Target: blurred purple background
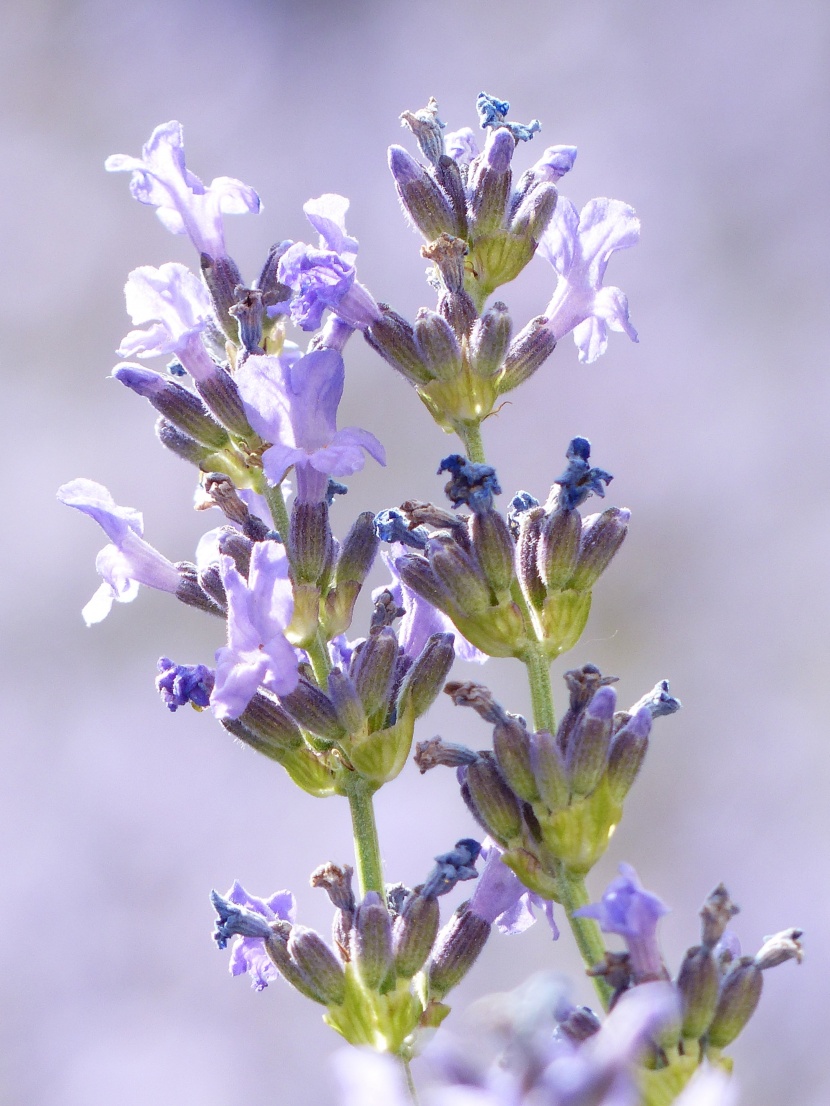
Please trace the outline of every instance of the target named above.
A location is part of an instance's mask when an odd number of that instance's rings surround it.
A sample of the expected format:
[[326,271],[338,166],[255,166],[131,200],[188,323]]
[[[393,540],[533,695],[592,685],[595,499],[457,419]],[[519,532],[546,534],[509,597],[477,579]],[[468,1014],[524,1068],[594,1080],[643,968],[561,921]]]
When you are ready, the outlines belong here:
[[[118,502],[143,508],[148,539],[173,559],[190,557],[197,535],[218,521],[191,511],[193,472],[154,445],[150,409],[107,377],[128,324],[120,289],[132,267],[195,258],[101,166],[110,152],[137,153],[155,124],[174,117],[184,122],[189,166],[203,178],[231,174],[260,190],[264,213],[228,222],[229,248],[251,279],[273,240],[309,236],[300,205],[327,190],[351,197],[349,230],[361,240],[360,277],[378,296],[409,316],[429,302],[416,236],[404,225],[384,161],[389,142],[414,146],[397,117],[435,95],[450,129],[475,124],[474,99],[480,88],[512,100],[512,118],[542,120],[542,136],[517,155],[523,169],[550,143],[576,143],[580,157],[561,191],[577,203],[606,194],[634,204],[644,223],[641,246],[613,258],[608,278],[627,292],[641,344],[616,334],[596,366],[579,366],[571,339],[485,428],[485,445],[505,487],[545,495],[573,433],[591,438],[596,462],[616,474],[609,499],[634,511],[630,542],[599,586],[585,638],[555,671],[590,660],[618,675],[624,703],[667,676],[685,709],[662,723],[609,854],[589,880],[596,896],[624,858],[674,907],[661,932],[670,965],[698,938],[697,908],[721,878],[743,908],[736,927],[749,951],[767,934],[796,923],[807,929],[808,962],[769,973],[760,1011],[734,1049],[745,1104],[819,1106],[830,1099],[824,1034],[830,903],[826,668],[830,619],[827,324],[829,7],[821,2],[632,0],[390,3],[146,2],[6,1],[2,53],[4,192],[1,258],[6,434],[6,736],[0,804],[5,892],[0,1087],[1,1106],[144,1106],[148,1101],[203,1106],[246,1100],[308,1106],[333,1099],[326,1057],[340,1044],[312,1005],[280,983],[255,995],[211,943],[208,892],[240,878],[254,894],[293,886],[304,922],[328,929],[329,903],[307,880],[321,861],[350,859],[346,804],[299,794],[277,767],[234,745],[207,715],[166,713],[152,688],[157,656],[209,660],[220,625],[149,591],[90,631],[78,613],[96,586],[97,528],[54,503],[57,485],[80,474],[107,483]],[[366,468],[334,515],[341,534],[356,511],[441,495],[436,461],[452,448],[402,381],[356,339],[349,348],[341,425],[365,425],[388,444],[388,469]],[[435,855],[472,829],[449,772],[420,777],[410,767],[377,801],[389,877],[417,883]],[[570,972],[583,1002],[591,998],[567,936],[555,946],[539,928],[519,939],[494,938],[454,1004],[458,1011],[482,992],[513,987],[541,966]],[[552,273],[540,259],[502,294],[518,321],[540,312],[552,289]],[[420,729],[479,745],[488,737],[475,716],[438,703]],[[521,667],[507,660],[478,671],[511,710],[529,710]]]

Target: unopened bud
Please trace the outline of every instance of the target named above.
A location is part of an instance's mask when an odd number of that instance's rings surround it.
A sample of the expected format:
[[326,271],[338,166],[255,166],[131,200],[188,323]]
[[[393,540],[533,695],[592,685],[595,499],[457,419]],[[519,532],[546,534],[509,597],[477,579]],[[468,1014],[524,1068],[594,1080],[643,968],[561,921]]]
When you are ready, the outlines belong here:
[[513,390],[535,373],[554,350],[556,343],[555,337],[546,327],[547,318],[540,316],[531,320],[515,338],[508,349],[503,369],[498,381],[498,390],[500,394]]
[[373,349],[412,383],[423,386],[430,383],[432,376],[422,360],[414,339],[414,331],[412,325],[400,315],[384,305],[379,305],[381,316],[363,331],[366,340]]
[[598,515],[584,520],[578,563],[570,582],[570,587],[579,590],[587,590],[593,587],[599,577],[606,569],[626,537],[630,515],[629,510],[612,507]]
[[531,761],[537,788],[541,799],[552,812],[568,806],[570,795],[570,786],[563,757],[555,738],[548,731],[539,731],[531,735]]
[[199,585],[205,593],[209,595],[220,608],[227,609],[227,594],[220,573],[218,565],[210,564],[198,570],[198,579]]
[[540,529],[537,556],[538,571],[547,589],[551,591],[565,588],[570,580],[576,568],[579,554],[582,529],[581,517],[578,510],[556,509],[546,515]]
[[453,330],[442,316],[426,309],[420,309],[414,327],[414,336],[420,357],[434,378],[446,381],[457,379],[461,373],[462,367],[460,346]]
[[512,177],[510,166],[516,143],[509,131],[500,127],[488,135],[484,151],[478,160],[475,169],[469,180],[471,190],[470,209],[470,220],[473,232],[477,237],[497,230],[502,226],[511,189]]
[[518,517],[519,529],[517,544],[516,560],[518,576],[524,593],[531,605],[539,610],[546,599],[546,589],[538,568],[538,550],[541,533],[545,518],[545,512],[540,506],[522,512]]
[[221,450],[230,444],[227,430],[213,419],[203,402],[180,384],[152,370],[124,362],[113,370],[112,377],[148,400],[161,415],[191,438],[215,451]]
[[490,589],[474,560],[452,538],[434,537],[428,542],[427,551],[430,566],[451,597],[467,616],[472,616],[484,614],[490,607]]
[[348,675],[342,672],[339,668],[334,668],[328,676],[328,694],[336,712],[338,720],[346,733],[353,736],[367,732],[367,719],[363,704],[354,683]]
[[338,718],[337,712],[332,702],[320,688],[302,677],[293,691],[280,697],[281,703],[296,721],[305,729],[329,742],[338,742],[345,737],[346,733]]
[[175,593],[177,598],[185,604],[218,616],[224,619],[227,611],[215,601],[199,584],[197,567],[189,562],[177,562],[174,566],[180,575],[179,583]]
[[250,439],[256,437],[249,423],[236,382],[229,372],[217,364],[212,372],[195,380],[195,388],[217,420],[232,433],[244,438]]
[[402,148],[394,145],[389,148],[389,166],[395,181],[399,197],[403,206],[413,223],[428,241],[433,241],[442,233],[451,233],[456,229],[457,221],[447,196],[435,182],[426,169]]
[[742,957],[723,980],[715,1012],[707,1034],[708,1043],[716,1048],[726,1047],[738,1036],[753,1014],[760,999],[763,985],[763,976],[761,970],[751,957]]
[[400,912],[393,925],[393,939],[394,965],[397,976],[407,979],[412,978],[423,966],[433,947],[438,930],[440,912],[437,898],[433,897],[428,898],[417,892],[413,892],[406,899]]
[[392,964],[392,926],[388,911],[377,892],[369,891],[357,909],[351,936],[351,956],[356,965],[362,981],[366,987],[378,991],[389,974]]
[[301,926],[293,926],[288,940],[287,949],[290,957],[302,974],[309,988],[318,996],[318,1000],[328,1006],[340,1005],[345,997],[345,978],[343,967],[329,947],[316,932]]
[[648,749],[651,726],[651,714],[647,708],[643,707],[613,736],[608,757],[607,780],[613,798],[618,802],[622,802],[636,779]]
[[499,843],[504,845],[518,838],[522,831],[522,816],[519,800],[506,781],[493,755],[484,751],[465,771],[465,785],[470,797],[472,811],[481,823]]
[[424,557],[411,554],[405,554],[396,561],[396,567],[404,584],[429,603],[441,610],[446,612],[448,607],[452,605],[450,594]]
[[441,999],[461,981],[476,961],[489,936],[491,928],[490,924],[471,911],[465,905],[458,910],[439,934],[435,950],[426,970],[431,998]]
[[207,254],[201,254],[200,260],[202,275],[212,299],[217,320],[228,338],[235,343],[238,338],[238,329],[236,321],[229,310],[236,302],[235,288],[242,283],[241,275],[234,261],[228,256],[213,258]]
[[500,768],[509,786],[520,798],[529,802],[536,802],[540,797],[532,765],[530,736],[522,720],[514,716],[509,716],[502,721],[497,722],[494,728],[493,738],[494,752]]
[[384,726],[390,708],[398,649],[397,638],[392,630],[385,629],[367,639],[353,660],[351,675],[367,717],[370,731]]
[[470,354],[476,374],[483,377],[494,377],[501,368],[508,349],[512,332],[512,322],[505,303],[497,301],[476,321],[470,336]]
[[720,980],[719,968],[711,950],[701,946],[697,946],[687,951],[675,984],[681,996],[682,1010],[682,1019],[681,1035],[686,1038],[699,1039],[706,1031],[713,1017],[717,1005]]
[[450,633],[437,633],[429,638],[408,673],[398,698],[399,705],[408,700],[416,717],[420,717],[432,704],[443,686],[454,660],[454,636]]
[[232,527],[226,527],[220,532],[218,543],[220,553],[231,557],[238,572],[247,580],[250,567],[250,560],[254,542]]
[[456,220],[453,233],[462,238],[466,238],[468,234],[468,228],[465,189],[459,166],[455,159],[443,153],[435,165],[433,170],[436,181],[447,195]]
[[566,1018],[558,1023],[559,1032],[574,1044],[578,1045],[598,1032],[601,1027],[601,1023],[598,1017],[589,1007],[575,1007],[570,1010]]
[[612,687],[603,687],[598,690],[585,710],[569,743],[566,761],[572,792],[579,796],[586,796],[593,791],[605,771],[611,738],[614,712],[616,705],[616,693]]
[[470,521],[470,531],[472,547],[487,581],[497,594],[508,591],[514,579],[514,558],[516,548],[504,518],[495,510],[474,513]]
[[296,583],[303,584],[319,585],[333,562],[333,540],[329,522],[328,507],[325,502],[303,502],[295,499],[292,510],[289,539],[290,560]]
[[558,195],[555,185],[543,183],[530,190],[520,203],[511,220],[509,230],[514,234],[528,237],[537,245],[550,222],[556,206]]
[[214,449],[199,442],[184,432],[164,417],[160,417],[156,422],[155,427],[157,436],[162,445],[181,458],[202,469],[213,466],[217,455]]

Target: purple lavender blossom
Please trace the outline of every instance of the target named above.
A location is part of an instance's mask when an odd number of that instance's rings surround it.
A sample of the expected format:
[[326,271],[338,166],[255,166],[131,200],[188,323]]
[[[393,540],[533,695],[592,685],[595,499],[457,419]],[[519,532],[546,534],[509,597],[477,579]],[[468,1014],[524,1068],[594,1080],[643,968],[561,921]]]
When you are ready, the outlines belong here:
[[271,445],[262,457],[265,474],[274,485],[281,482],[289,468],[295,467],[298,500],[302,502],[321,502],[326,496],[329,478],[351,475],[363,467],[365,451],[381,464],[385,464],[385,450],[373,434],[357,428],[336,429],[336,415],[344,384],[344,367],[342,358],[336,350],[325,349],[311,352],[294,363],[288,363],[285,358],[270,356],[249,357],[235,377],[250,424]]
[[602,198],[590,200],[579,214],[570,200],[560,197],[552,219],[539,244],[539,253],[552,264],[559,277],[554,295],[544,312],[548,319],[547,327],[558,340],[571,331],[579,351],[579,362],[591,363],[605,352],[609,329],[625,332],[633,342],[638,340],[637,333],[630,322],[627,298],[618,287],[603,287],[602,283],[609,258],[614,251],[632,246],[639,240],[640,223],[633,208],[619,201]]
[[156,207],[158,216],[163,225],[174,234],[186,234],[200,254],[204,253],[214,259],[226,257],[222,214],[258,213],[261,207],[259,196],[252,188],[233,178],[217,176],[206,189],[200,179],[186,168],[181,123],[170,121],[155,128],[149,140],[144,146],[140,158],[119,154],[108,157],[104,166],[108,172],[131,171],[130,192],[139,202]]
[[199,709],[204,709],[209,705],[210,695],[214,686],[214,672],[203,664],[193,665],[179,665],[164,656],[158,662],[159,675],[156,680],[156,687],[163,701],[170,711],[174,712],[181,707],[190,704]]
[[[234,928],[233,921],[228,925],[230,912],[225,909],[222,900],[258,915],[270,923],[279,919],[293,924],[296,906],[293,894],[285,890],[277,892],[265,900],[248,894],[239,882],[235,881],[225,896],[214,897],[214,904],[220,916],[217,925],[216,938],[220,948],[224,948],[229,935],[228,931]],[[237,933],[232,946],[229,967],[231,973],[234,977],[246,973],[251,976],[253,988],[258,991],[262,990],[280,974],[266,952],[263,937],[245,936]],[[255,924],[243,928],[254,929]]]
[[473,129],[466,127],[449,133],[445,137],[445,148],[448,155],[461,165],[469,165],[472,160],[478,156],[480,152]]
[[379,308],[368,290],[357,281],[354,263],[358,247],[357,241],[346,233],[345,217],[350,201],[336,194],[326,194],[305,203],[304,210],[310,222],[320,235],[319,247],[315,248],[302,242],[294,243],[283,253],[278,266],[278,279],[294,291],[290,311],[293,322],[307,332],[321,327],[323,312],[329,309],[353,329],[364,329],[380,317]]
[[502,860],[503,852],[490,838],[485,838],[480,855],[485,862],[470,902],[470,909],[486,921],[497,926],[501,932],[510,935],[521,934],[536,922],[536,909],[541,909],[551,929],[554,941],[559,938],[559,931],[554,919],[554,904],[526,888],[514,873]]
[[458,659],[481,664],[487,662],[488,656],[479,650],[460,634],[448,616],[434,607],[404,584],[397,569],[397,561],[408,551],[401,542],[393,542],[388,551],[382,548],[381,555],[392,577],[391,583],[372,591],[373,599],[377,599],[384,590],[391,594],[396,605],[405,611],[398,629],[398,639],[401,649],[413,660],[419,656],[428,639],[435,633],[453,633],[455,640],[455,651]]
[[635,981],[664,978],[665,971],[657,942],[656,932],[659,919],[668,912],[668,908],[658,896],[644,890],[635,870],[631,865],[622,862],[619,867],[620,877],[612,881],[604,893],[600,903],[583,907],[575,912],[575,916],[590,917],[598,921],[603,932],[619,934],[625,940],[630,956],[631,966]]
[[577,155],[577,147],[565,145],[555,145],[545,149],[543,156],[532,166],[532,171],[536,180],[540,182],[555,183],[573,168]]
[[241,715],[261,684],[277,695],[290,693],[298,684],[297,655],[284,634],[293,614],[293,598],[285,549],[275,541],[267,541],[254,543],[247,582],[240,574],[229,556],[220,557],[220,571],[228,602],[228,644],[216,652],[216,683],[210,702],[214,713],[218,719],[235,719]]
[[114,601],[129,602],[135,598],[140,584],[175,594],[180,583],[180,575],[172,563],[143,539],[143,516],[137,509],[118,506],[109,491],[102,485],[88,479],[78,478],[60,487],[57,494],[59,500],[89,516],[101,526],[111,542],[100,551],[96,559],[96,569],[104,581],[81,613],[88,626],[102,621],[110,611]]
[[178,263],[166,263],[159,267],[143,266],[131,271],[125,289],[126,306],[134,324],[139,328],[127,334],[118,349],[120,356],[146,358],[154,356],[175,355],[195,380],[202,380],[216,372],[216,367],[202,343],[201,336],[214,318],[210,297],[203,283],[185,266]]

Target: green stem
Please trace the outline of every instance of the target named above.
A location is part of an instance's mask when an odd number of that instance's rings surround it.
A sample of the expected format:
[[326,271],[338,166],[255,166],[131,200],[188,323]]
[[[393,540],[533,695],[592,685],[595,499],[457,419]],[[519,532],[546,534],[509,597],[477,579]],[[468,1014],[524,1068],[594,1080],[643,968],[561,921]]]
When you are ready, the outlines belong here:
[[263,493],[272,515],[273,522],[283,542],[287,544],[290,526],[289,517],[280,485],[272,485],[264,480]]
[[419,1099],[412,1074],[409,1060],[406,1059],[402,1060],[408,1093],[414,1106],[418,1106]]
[[[574,917],[574,911],[588,904],[590,900],[583,879],[562,870],[557,879],[560,893],[560,899],[565,911],[579,950],[587,967],[603,963],[605,959],[605,949],[598,924],[592,918]],[[594,975],[593,982],[603,1006],[607,1011],[612,992],[604,977]]]
[[550,676],[550,662],[543,648],[539,645],[531,645],[523,657],[523,662],[527,667],[532,703],[534,722],[537,730],[545,730],[554,734],[556,724]]
[[321,689],[326,690],[331,665],[328,651],[318,632],[311,643],[305,646],[316,680]]
[[376,891],[383,896],[384,886],[379,844],[374,814],[371,787],[368,781],[356,774],[348,791],[352,823],[359,888],[361,897],[368,891]]
[[485,456],[481,431],[481,423],[463,423],[458,430],[459,435],[462,439],[469,460],[475,463],[485,463]]

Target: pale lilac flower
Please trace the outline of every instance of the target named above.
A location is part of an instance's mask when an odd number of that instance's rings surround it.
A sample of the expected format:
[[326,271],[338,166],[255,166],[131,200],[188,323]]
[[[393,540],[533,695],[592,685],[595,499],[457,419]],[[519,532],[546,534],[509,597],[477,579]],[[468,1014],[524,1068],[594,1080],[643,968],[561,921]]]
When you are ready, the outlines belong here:
[[276,695],[289,694],[298,684],[297,655],[284,634],[293,612],[293,598],[285,550],[278,542],[268,540],[255,543],[251,555],[248,579],[242,577],[229,556],[220,557],[220,574],[227,594],[228,610],[228,645],[217,650],[215,687],[211,697],[211,706],[218,719],[236,719],[241,715],[261,684]]
[[516,936],[535,924],[537,908],[542,911],[551,929],[555,941],[560,935],[554,919],[554,904],[526,888],[511,869],[502,861],[503,851],[489,838],[485,838],[480,855],[485,862],[470,901],[470,909],[486,921],[497,926],[502,933]]
[[320,235],[319,246],[315,248],[302,242],[293,243],[281,256],[278,268],[278,279],[295,291],[290,306],[292,321],[306,331],[317,330],[321,324],[324,311],[329,309],[353,329],[364,329],[379,318],[379,308],[368,290],[357,281],[354,264],[358,247],[357,241],[346,233],[345,217],[350,201],[336,194],[325,194],[304,204],[304,210],[310,222]]
[[639,240],[640,223],[633,208],[619,201],[602,198],[590,200],[579,214],[570,200],[560,197],[552,219],[539,244],[539,253],[552,264],[559,277],[554,295],[544,312],[548,319],[547,327],[558,340],[571,331],[579,351],[579,360],[584,363],[594,362],[606,349],[609,329],[625,332],[632,341],[638,341],[637,334],[630,321],[627,298],[618,287],[603,287],[602,283],[609,258],[614,251],[632,246]]
[[[290,923],[294,922],[296,906],[293,894],[285,890],[277,892],[265,900],[246,893],[240,882],[236,880],[225,896],[212,895],[212,900],[219,916],[216,926],[215,938],[220,948],[226,947],[228,939],[233,936],[229,968],[232,975],[236,976],[247,973],[251,976],[253,989],[260,991],[277,978],[280,973],[268,956],[262,936],[250,936],[246,934],[258,931],[257,915],[267,924],[279,919]],[[233,910],[234,905],[242,910]]]
[[419,656],[428,639],[436,633],[453,633],[456,657],[461,660],[483,664],[489,657],[479,650],[460,634],[449,617],[413,591],[402,581],[397,568],[397,560],[407,552],[405,546],[398,542],[393,542],[388,551],[382,548],[381,555],[393,579],[386,586],[374,589],[372,596],[374,601],[384,590],[392,594],[393,602],[405,611],[398,628],[398,641],[405,654],[414,660]]
[[250,356],[238,370],[235,378],[251,425],[270,446],[262,456],[265,474],[272,484],[281,482],[289,468],[295,467],[298,502],[320,502],[325,498],[329,477],[349,476],[364,466],[364,450],[381,464],[385,464],[385,450],[370,432],[356,428],[336,429],[336,416],[344,385],[344,367],[341,355],[335,350],[325,349],[311,352],[292,364],[277,356]]
[[659,897],[644,890],[633,867],[625,862],[619,865],[620,876],[611,882],[603,895],[600,903],[583,907],[574,913],[578,916],[596,918],[603,932],[621,935],[628,948],[634,980],[663,978],[665,971],[656,938],[657,923],[669,910]]
[[461,165],[469,165],[474,158],[478,157],[480,152],[473,130],[467,126],[456,131],[448,133],[445,137],[445,148],[448,155]]
[[556,145],[546,148],[542,156],[534,165],[531,170],[536,180],[540,182],[555,183],[573,168],[577,155],[577,147],[565,145]]
[[83,609],[82,616],[88,626],[102,621],[108,614],[114,601],[129,602],[135,598],[140,584],[175,594],[181,581],[179,573],[172,563],[143,539],[143,516],[137,509],[118,506],[107,488],[93,481],[79,477],[60,487],[57,494],[60,501],[81,511],[99,524],[111,540],[97,555],[96,568],[104,582]]
[[186,234],[200,254],[204,253],[215,259],[226,256],[222,214],[259,213],[260,201],[256,191],[238,180],[227,177],[216,177],[207,188],[186,166],[181,125],[176,120],[157,126],[144,147],[140,158],[119,154],[108,157],[104,166],[109,172],[131,171],[130,192],[139,202],[156,207],[159,219],[168,230],[175,234]]
[[118,349],[120,355],[126,357],[176,356],[194,379],[201,380],[216,373],[216,366],[203,345],[201,336],[213,320],[213,310],[209,294],[204,284],[185,266],[178,263],[166,263],[159,267],[143,266],[131,271],[125,289],[126,306],[134,324],[139,328],[127,334]]

